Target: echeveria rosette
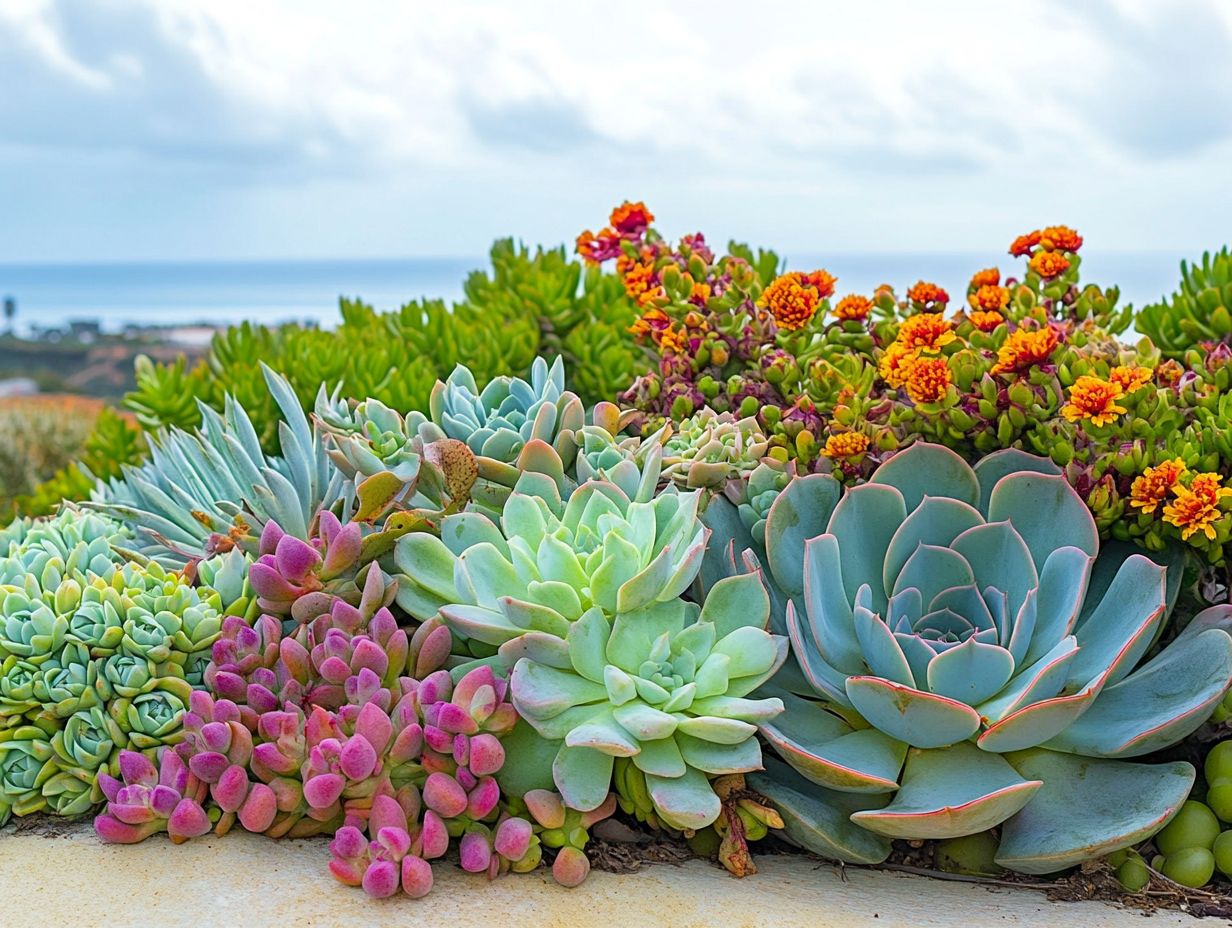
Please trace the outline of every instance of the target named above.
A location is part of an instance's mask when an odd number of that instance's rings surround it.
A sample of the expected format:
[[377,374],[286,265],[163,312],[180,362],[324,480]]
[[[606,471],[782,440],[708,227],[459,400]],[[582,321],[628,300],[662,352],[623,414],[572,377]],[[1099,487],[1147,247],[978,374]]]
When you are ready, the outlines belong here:
[[751,473],[769,452],[769,443],[755,417],[739,418],[730,412],[719,413],[707,407],[689,418],[670,426],[670,434],[664,442],[663,459],[663,475],[683,487],[721,489],[731,480],[738,480]]
[[[1211,714],[1232,681],[1231,608],[1219,606],[1198,616],[1169,646],[1139,667],[1168,616],[1166,569],[1141,554],[1099,553],[1098,533],[1088,508],[1050,462],[1012,449],[988,456],[973,470],[952,451],[920,442],[881,464],[869,482],[842,495],[828,475],[795,480],[774,503],[767,524],[769,562],[781,587],[792,596],[785,617],[799,669],[821,703],[784,692],[786,712],[761,728],[770,743],[803,776],[785,781],[757,778],[753,785],[780,801],[791,836],[829,855],[871,860],[889,851],[885,838],[929,839],[962,836],[1001,825],[1000,864],[1027,873],[1051,872],[1144,839],[1168,819],[1186,797],[1195,773],[1185,762],[1147,766],[1123,761],[1168,747],[1195,730]],[[864,806],[830,802],[840,792],[864,799]],[[850,822],[880,837],[881,843],[853,833]]]
[[187,708],[192,690],[189,682],[177,677],[157,678],[151,687],[133,697],[121,697],[109,702],[108,713],[125,734],[134,750],[145,750],[176,743],[183,738],[182,718]]
[[107,802],[105,811],[94,819],[95,829],[101,839],[109,843],[136,843],[156,833],[167,832],[173,844],[206,834],[213,825],[203,807],[207,792],[206,784],[197,778],[174,750],[164,749],[153,759],[134,751],[121,751],[119,758],[119,779],[103,772],[97,779]]
[[[69,641],[61,651],[50,660],[39,666],[33,689],[33,696],[44,712],[58,718],[64,718],[99,705],[101,701],[97,681],[99,662],[91,657],[86,647]],[[4,685],[0,669],[0,699],[3,693]]]
[[120,523],[102,514],[82,511],[67,504],[59,513],[50,518],[17,521],[0,535],[0,584],[22,585],[27,576],[33,576],[43,587],[55,589],[60,579],[74,574],[108,576],[123,559],[112,548],[132,541],[132,534]]
[[255,619],[258,609],[255,595],[249,581],[249,576],[252,560],[240,547],[198,562],[196,566],[197,582],[218,594],[219,604],[225,616],[237,615],[246,617],[250,620]]
[[103,793],[96,780],[100,771],[114,772],[119,751],[128,744],[128,737],[100,705],[77,712],[65,719],[63,727],[54,733],[51,741],[56,771],[43,785],[42,790],[52,814],[69,816],[85,813],[103,799]]
[[52,736],[56,728],[55,722],[45,719],[37,719],[33,723],[0,729],[0,824],[4,823],[12,816],[22,816],[41,811],[47,807],[47,799],[43,791],[44,784],[56,774],[55,753],[52,744]]
[[645,775],[650,798],[660,818],[674,828],[695,829],[711,824],[720,813],[720,802],[709,783],[709,776],[761,770],[762,760],[756,730],[783,710],[779,698],[747,698],[779,669],[787,654],[787,639],[765,632],[770,604],[757,574],[725,579],[714,587],[703,608],[678,599],[623,611],[610,621],[599,607],[590,609],[570,628],[564,639],[528,636],[521,644],[525,654],[512,669],[511,690],[517,712],[545,739],[562,742],[553,764],[553,781],[569,806],[582,811],[596,809],[606,801],[611,785],[615,757],[628,757]]
[[384,473],[391,473],[404,484],[414,484],[419,476],[421,461],[416,442],[417,437],[413,424],[409,429],[404,417],[378,400],[371,398],[352,404],[341,397],[340,386],[332,395],[327,395],[323,385],[318,393],[315,406],[315,417],[329,436],[329,456],[348,477],[362,479]]
[[507,502],[498,524],[478,513],[469,512],[445,518],[440,537],[417,533],[398,540],[394,558],[399,569],[397,603],[416,618],[427,619],[439,612],[456,634],[493,649],[533,631],[561,639],[584,613],[595,607],[608,617],[676,599],[688,588],[699,568],[705,544],[705,529],[697,519],[698,493],[666,493],[648,502],[635,502],[615,484],[595,480],[582,485],[563,503],[552,482],[527,473]]
[[560,457],[566,469],[572,465],[574,449],[572,432],[585,426],[585,413],[581,399],[566,389],[563,360],[558,357],[550,367],[542,357],[533,362],[530,382],[514,377],[495,377],[480,391],[470,370],[459,364],[445,381],[436,383],[430,399],[430,421],[417,412],[408,416],[408,423],[414,423],[424,443],[446,438],[464,441],[480,460],[483,477],[486,463],[511,465],[528,442],[538,440],[550,445]]
[[19,657],[36,666],[48,661],[61,650],[65,642],[69,623],[67,617],[55,608],[54,597],[45,593],[31,578],[24,587],[0,586],[0,655]]

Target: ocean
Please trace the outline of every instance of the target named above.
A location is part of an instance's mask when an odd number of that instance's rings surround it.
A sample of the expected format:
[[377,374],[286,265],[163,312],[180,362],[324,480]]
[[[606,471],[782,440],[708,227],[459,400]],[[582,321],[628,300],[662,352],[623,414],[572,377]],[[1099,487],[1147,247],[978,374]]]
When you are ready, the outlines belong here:
[[[358,297],[382,310],[392,310],[417,297],[459,300],[467,272],[488,265],[483,258],[294,260],[0,265],[0,299],[10,297],[16,301],[16,331],[29,332],[32,326],[57,327],[75,320],[98,320],[105,330],[116,331],[129,324],[218,325],[249,320],[264,323],[311,320],[326,327],[337,323],[339,296]],[[788,267],[799,269],[825,268],[838,277],[838,294],[870,292],[880,283],[891,283],[901,290],[921,277],[942,285],[957,299],[973,271],[995,264],[1005,272],[1021,266],[1020,261],[992,254],[832,253],[828,255],[787,255]],[[1084,255],[1082,280],[1121,287],[1122,299],[1140,306],[1176,289],[1182,253],[1103,253],[1093,250]]]

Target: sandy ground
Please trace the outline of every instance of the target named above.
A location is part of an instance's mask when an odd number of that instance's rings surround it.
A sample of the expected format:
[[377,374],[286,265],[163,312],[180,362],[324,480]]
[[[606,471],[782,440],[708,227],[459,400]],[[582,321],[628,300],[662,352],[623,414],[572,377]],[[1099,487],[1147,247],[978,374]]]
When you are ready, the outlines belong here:
[[[696,926],[801,928],[974,926],[1029,925],[1039,928],[1142,926],[1143,914],[1097,902],[1051,903],[1038,892],[940,881],[901,874],[854,869],[845,871],[796,857],[762,857],[759,875],[740,881],[703,862],[650,866],[630,876],[596,872],[580,889],[563,890],[544,871],[487,882],[446,863],[437,866],[436,887],[424,901],[400,897],[377,901],[335,882],[327,873],[325,840],[275,841],[245,834],[199,839],[177,847],[161,837],[131,847],[102,846],[87,825],[77,825],[56,834],[0,834],[0,927],[103,926],[110,928],[211,928],[215,926],[276,926],[360,928],[401,925],[563,928],[692,928]],[[1199,924],[1182,914],[1157,913],[1150,918],[1150,928]]]

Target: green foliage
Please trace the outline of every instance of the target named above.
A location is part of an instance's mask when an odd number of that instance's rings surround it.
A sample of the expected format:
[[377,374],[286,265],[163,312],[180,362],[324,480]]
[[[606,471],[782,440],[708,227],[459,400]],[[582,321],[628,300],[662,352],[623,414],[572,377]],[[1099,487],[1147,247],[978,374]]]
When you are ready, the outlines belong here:
[[1200,266],[1182,260],[1180,288],[1169,298],[1145,307],[1139,312],[1135,323],[1138,330],[1152,340],[1165,357],[1181,359],[1187,350],[1207,342],[1227,342],[1232,334],[1232,255],[1227,246],[1216,254],[1204,253]]

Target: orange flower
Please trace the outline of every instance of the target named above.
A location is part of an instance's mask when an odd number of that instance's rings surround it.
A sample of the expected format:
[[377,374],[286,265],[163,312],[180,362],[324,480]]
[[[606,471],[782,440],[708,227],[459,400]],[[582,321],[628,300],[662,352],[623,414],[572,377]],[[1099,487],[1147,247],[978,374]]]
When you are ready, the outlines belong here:
[[987,284],[979,287],[969,298],[970,305],[975,309],[989,311],[999,311],[1008,305],[1010,298],[1010,293],[1008,289],[994,284]]
[[993,331],[1005,321],[1003,316],[1000,312],[994,311],[974,310],[968,314],[968,317],[975,327],[981,331],[987,333]]
[[1134,480],[1131,486],[1131,506],[1139,509],[1145,513],[1153,513],[1187,470],[1182,458],[1178,457],[1154,467],[1147,467],[1142,474]]
[[871,300],[861,295],[852,294],[842,298],[834,308],[835,315],[838,319],[846,321],[851,320],[857,321],[866,319],[871,311],[873,305]]
[[1232,494],[1232,489],[1222,487],[1221,478],[1217,473],[1202,473],[1195,476],[1188,488],[1180,486],[1174,488],[1176,498],[1164,507],[1164,521],[1181,529],[1182,539],[1187,540],[1200,530],[1209,541],[1216,538],[1215,524],[1223,515],[1219,504],[1222,499]]
[[1120,386],[1125,394],[1128,395],[1151,382],[1154,372],[1148,368],[1140,366],[1128,366],[1120,365],[1112,368],[1109,375],[1109,379]]
[[813,271],[807,274],[805,278],[810,286],[814,287],[817,291],[820,298],[825,299],[834,294],[836,278],[825,270],[822,269]]
[[1029,268],[1042,278],[1046,280],[1051,280],[1065,273],[1070,268],[1070,260],[1058,252],[1039,251],[1029,260]]
[[637,235],[644,231],[654,220],[654,216],[641,201],[635,202],[626,201],[613,210],[610,216],[610,223],[622,236]]
[[997,286],[1000,282],[1000,274],[998,268],[993,267],[978,271],[972,276],[969,287],[975,291],[984,286]]
[[949,295],[945,290],[933,283],[920,280],[907,290],[907,298],[913,302],[926,305],[939,304],[942,308],[949,300]]
[[635,263],[624,272],[623,282],[627,295],[640,305],[646,305],[662,293],[654,266],[649,263]]
[[766,287],[758,301],[759,306],[769,309],[779,327],[788,331],[800,330],[811,321],[822,301],[832,294],[835,278],[822,269],[806,274],[799,272],[788,272],[775,279]]
[[1041,329],[1033,330],[1020,329],[1008,335],[998,352],[998,362],[992,369],[993,373],[1023,372],[1035,365],[1045,363],[1059,344],[1059,339],[1055,331],[1049,326]]
[[916,403],[935,403],[943,397],[952,381],[952,376],[946,360],[942,358],[926,358],[918,360],[911,365],[906,375],[906,390],[910,398]]
[[918,359],[918,351],[907,347],[901,343],[896,341],[890,344],[883,354],[879,363],[879,373],[890,387],[897,388],[905,383],[908,372]]
[[605,228],[597,236],[589,230],[583,231],[577,238],[575,244],[576,253],[588,263],[597,264],[621,255],[619,236],[610,228]]
[[864,454],[869,446],[869,439],[866,435],[856,432],[847,432],[828,436],[825,443],[824,454],[831,459],[842,458],[854,458]]
[[1118,384],[1089,375],[1085,375],[1078,378],[1069,391],[1069,401],[1061,410],[1063,415],[1068,421],[1089,420],[1093,425],[1102,426],[1115,420],[1117,416],[1126,412],[1125,408],[1115,402],[1123,396],[1123,391]]
[[694,282],[689,299],[693,302],[699,305],[703,305],[711,298],[712,289],[709,284],[702,282]]
[[1077,252],[1083,243],[1083,238],[1076,231],[1065,226],[1060,225],[1045,228],[1039,234],[1039,243],[1045,250],[1056,250],[1072,252]]
[[649,335],[653,337],[658,333],[671,327],[671,320],[660,308],[651,307],[627,329],[637,338],[643,338]]
[[937,351],[947,344],[955,340],[955,336],[951,330],[953,325],[938,314],[930,313],[919,313],[904,320],[897,335],[897,342],[909,349]]
[[663,354],[684,354],[687,346],[687,332],[683,328],[678,330],[673,327],[669,327],[658,334],[658,345]]
[[1018,236],[1013,242],[1009,249],[1009,253],[1015,257],[1022,257],[1030,254],[1035,247],[1041,242],[1041,232],[1037,230],[1030,233]]

